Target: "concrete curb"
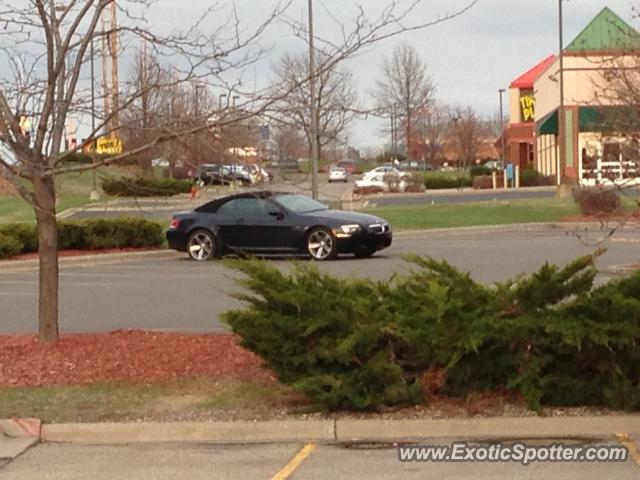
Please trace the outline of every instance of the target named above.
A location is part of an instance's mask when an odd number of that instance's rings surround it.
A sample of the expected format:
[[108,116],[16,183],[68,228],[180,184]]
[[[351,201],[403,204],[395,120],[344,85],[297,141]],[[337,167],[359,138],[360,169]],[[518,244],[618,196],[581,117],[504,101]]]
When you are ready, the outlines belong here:
[[15,418],[11,419],[0,419],[0,461],[8,460],[11,461],[19,456],[31,447],[40,441],[41,433],[41,422],[39,419],[27,418]]
[[442,438],[489,439],[606,437],[622,432],[640,432],[640,416],[620,416],[576,417],[506,417],[462,419],[373,420],[363,419],[259,421],[206,422],[200,423],[153,423],[47,424],[42,426],[41,441],[48,442],[106,444],[122,444],[144,442],[173,442],[225,444],[280,443],[299,441],[314,441],[320,443],[414,441]]
[[0,419],[0,435],[11,438],[40,438],[41,434],[42,424],[39,419],[31,418],[13,418],[11,419]]
[[[68,257],[60,256],[59,261],[60,265],[71,265],[81,263],[88,261],[102,260],[109,261],[131,258],[135,258],[162,257],[174,255],[176,252],[166,249],[151,250],[115,253],[105,253],[99,254],[93,253],[89,253],[85,255],[72,256]],[[37,266],[39,262],[38,258],[24,260],[0,260],[0,272],[4,269],[27,267],[33,267]]]
[[[420,234],[465,233],[490,232],[521,231],[528,231],[544,229],[549,230],[561,230],[570,231],[575,229],[600,228],[601,224],[598,222],[581,222],[554,222],[532,223],[521,223],[498,225],[483,225],[460,227],[441,228],[414,230],[403,230],[395,231],[393,235],[402,236]],[[640,228],[640,223],[627,223],[621,230],[636,229]]]
[[334,422],[330,420],[312,420],[310,421],[268,421],[252,422],[248,421],[187,423],[114,423],[92,424],[59,424],[43,425],[41,439],[45,442],[60,442],[106,444],[116,444],[146,442],[184,442],[229,444],[238,443],[281,443],[312,440],[320,442],[331,442],[334,438]]

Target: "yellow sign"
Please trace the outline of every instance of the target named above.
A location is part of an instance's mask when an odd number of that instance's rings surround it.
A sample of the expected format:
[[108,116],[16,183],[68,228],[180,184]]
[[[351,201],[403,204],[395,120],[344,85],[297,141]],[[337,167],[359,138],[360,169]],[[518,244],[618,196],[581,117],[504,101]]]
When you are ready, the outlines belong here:
[[521,111],[522,121],[525,122],[533,122],[535,119],[535,99],[533,95],[525,95],[520,98]]
[[99,137],[96,141],[96,154],[119,154],[123,152],[123,144],[121,140],[117,138],[107,137]]

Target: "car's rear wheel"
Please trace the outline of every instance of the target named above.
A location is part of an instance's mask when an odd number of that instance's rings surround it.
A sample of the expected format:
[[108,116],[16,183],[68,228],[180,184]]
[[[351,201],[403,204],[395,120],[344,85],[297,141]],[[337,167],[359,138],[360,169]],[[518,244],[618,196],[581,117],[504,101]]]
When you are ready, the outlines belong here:
[[307,243],[306,241],[307,250],[314,260],[322,261],[332,259],[337,256],[337,245],[336,240],[332,233],[328,228],[320,227],[312,230],[307,237]]
[[201,229],[193,232],[189,237],[187,244],[187,252],[190,258],[197,261],[204,261],[211,260],[216,255],[216,244],[215,239],[212,233],[206,230]]
[[354,255],[358,258],[367,258],[371,256],[377,251],[375,248],[369,247],[360,247],[354,251]]

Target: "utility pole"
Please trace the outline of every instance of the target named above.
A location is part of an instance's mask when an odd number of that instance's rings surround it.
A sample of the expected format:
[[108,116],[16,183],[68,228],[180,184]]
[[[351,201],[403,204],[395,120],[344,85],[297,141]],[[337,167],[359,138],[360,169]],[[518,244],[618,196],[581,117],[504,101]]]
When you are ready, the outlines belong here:
[[501,144],[500,167],[504,169],[506,154],[506,147],[504,126],[503,103],[503,94],[505,93],[505,89],[499,89],[499,95],[500,109],[499,113],[500,117],[500,126]]
[[318,200],[318,179],[319,157],[318,138],[317,106],[316,102],[315,65],[314,39],[313,18],[313,9],[312,0],[308,0],[309,45],[309,52],[310,102],[310,113],[311,117],[310,122],[311,151],[312,171],[312,198]]
[[102,19],[103,28],[104,32],[103,37],[102,67],[103,81],[105,118],[109,119],[106,125],[107,131],[113,138],[119,125],[119,80],[118,76],[119,46],[119,38],[117,15],[117,7],[116,0],[112,0],[109,8],[105,8]]
[[558,145],[557,178],[558,186],[562,185],[565,181],[566,153],[566,136],[564,88],[564,81],[563,26],[563,0],[558,0],[559,22],[559,61],[560,105],[558,115]]
[[[97,144],[96,138],[96,126],[95,103],[95,72],[94,57],[95,53],[93,32],[90,45],[90,57],[91,55],[90,64],[91,88],[91,135],[93,144],[91,152],[92,159],[95,163],[96,148]],[[99,200],[99,194],[97,188],[97,173],[95,167],[92,170],[92,189],[89,196],[90,201]]]
[[395,152],[395,130],[394,132],[395,126],[394,111],[391,111],[390,118],[390,129],[391,127],[390,133],[391,135],[390,150],[392,154]]

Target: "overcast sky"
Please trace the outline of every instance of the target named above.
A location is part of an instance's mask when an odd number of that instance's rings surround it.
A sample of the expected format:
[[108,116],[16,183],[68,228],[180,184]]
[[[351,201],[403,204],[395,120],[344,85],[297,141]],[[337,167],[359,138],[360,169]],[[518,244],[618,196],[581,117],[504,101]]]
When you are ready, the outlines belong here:
[[[558,49],[558,2],[554,0],[480,0],[474,8],[462,16],[427,29],[409,33],[378,44],[343,65],[355,74],[358,82],[362,104],[370,104],[370,91],[384,55],[388,55],[396,45],[405,42],[415,47],[423,58],[437,86],[437,98],[440,103],[463,106],[470,105],[483,115],[492,115],[498,111],[498,89],[507,87],[512,80]],[[639,4],[628,0],[565,0],[565,45],[569,43],[603,7],[608,6],[635,27],[639,24],[633,17],[632,4]],[[256,77],[270,76],[270,67],[283,52],[303,52],[306,45],[283,26],[274,26],[264,35],[263,44],[270,47],[270,52],[263,61],[254,68]],[[316,0],[316,29],[318,36],[334,40],[337,33],[331,16],[338,17],[348,26],[356,2],[349,0]],[[174,25],[187,20],[211,3],[211,0],[160,0],[151,17],[156,21]],[[359,121],[352,129],[350,142],[358,146],[377,146],[383,143],[378,134],[380,123],[375,120]],[[426,0],[415,12],[415,17],[419,22],[431,19],[460,7],[469,2],[465,0]],[[237,0],[238,10],[245,25],[260,21],[277,2],[270,0]],[[288,15],[301,19],[306,15],[306,0],[294,0]],[[387,0],[359,0],[373,15],[387,4]]]

